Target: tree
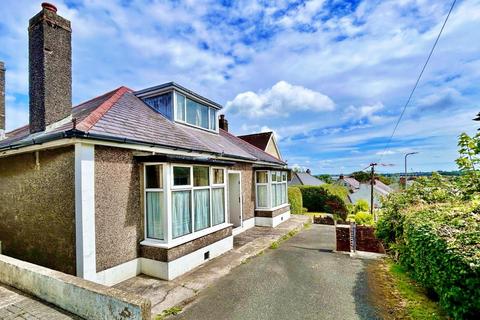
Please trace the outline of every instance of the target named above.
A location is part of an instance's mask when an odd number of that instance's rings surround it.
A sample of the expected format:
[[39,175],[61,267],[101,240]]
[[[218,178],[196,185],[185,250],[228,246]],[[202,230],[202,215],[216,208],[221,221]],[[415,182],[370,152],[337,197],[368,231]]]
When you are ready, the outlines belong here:
[[367,182],[371,180],[371,178],[370,173],[369,173],[362,171],[356,171],[351,174],[351,176],[357,180],[357,181],[362,182]]
[[333,181],[332,177],[328,174],[319,174],[321,175],[317,175],[316,177],[321,180],[325,182],[326,183],[330,184],[334,182]]
[[379,181],[380,181],[386,185],[389,185],[393,183],[393,179],[389,177],[382,175],[378,175],[377,177]]
[[455,160],[462,174],[460,181],[463,190],[466,196],[467,196],[480,191],[480,132],[471,138],[467,133],[461,133],[458,144],[460,157]]

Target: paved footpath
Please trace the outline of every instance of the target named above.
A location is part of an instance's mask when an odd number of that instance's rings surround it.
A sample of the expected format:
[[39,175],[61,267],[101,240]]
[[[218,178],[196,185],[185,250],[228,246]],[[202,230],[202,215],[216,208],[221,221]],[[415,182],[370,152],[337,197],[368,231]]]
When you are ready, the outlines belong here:
[[285,242],[276,250],[267,250],[266,253],[232,270],[232,272],[210,287],[201,292],[196,300],[174,319],[194,319],[199,320],[222,319],[260,319],[264,320],[301,319],[378,319],[372,307],[367,301],[367,288],[365,269],[369,261],[351,258],[347,255],[331,252],[335,245],[334,228],[330,226],[313,225],[308,229],[303,231],[291,239]]
[[53,306],[35,299],[13,288],[0,284],[0,319],[10,320],[11,319],[38,320],[36,319],[54,320],[81,319]]

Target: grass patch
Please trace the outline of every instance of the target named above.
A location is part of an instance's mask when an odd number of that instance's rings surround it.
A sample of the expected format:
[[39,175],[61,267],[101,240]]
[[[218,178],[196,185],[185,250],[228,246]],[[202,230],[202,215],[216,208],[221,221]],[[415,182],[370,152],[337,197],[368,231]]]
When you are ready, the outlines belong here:
[[157,314],[154,319],[155,320],[163,320],[167,317],[169,316],[176,315],[182,311],[182,307],[176,306],[164,310],[163,311],[161,314]]
[[409,277],[406,271],[399,265],[392,262],[388,262],[390,275],[392,275],[397,289],[401,295],[406,301],[406,306],[407,312],[413,319],[426,320],[446,319],[447,318],[442,311],[437,303],[428,298],[426,290],[421,287],[412,280]]
[[[272,242],[269,248],[272,249],[277,249],[280,245],[282,242],[286,241],[294,236],[300,232],[300,230],[298,229],[293,229],[286,234],[284,235],[277,241]],[[305,223],[302,228],[306,228],[306,226],[312,225],[310,224],[312,223]]]
[[274,243],[273,241],[269,247],[271,249],[277,249],[279,247],[279,243],[278,241],[274,241]]

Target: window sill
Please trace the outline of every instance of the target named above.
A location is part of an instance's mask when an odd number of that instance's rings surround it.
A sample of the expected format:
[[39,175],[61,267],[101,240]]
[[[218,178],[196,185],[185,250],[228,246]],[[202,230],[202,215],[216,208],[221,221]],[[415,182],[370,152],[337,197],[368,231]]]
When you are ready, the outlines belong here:
[[288,202],[287,204],[283,204],[279,206],[271,208],[255,208],[256,211],[273,211],[284,208],[290,205]]
[[180,245],[194,240],[204,236],[226,228],[227,228],[233,225],[229,223],[224,223],[207,229],[201,230],[192,234],[190,234],[177,238],[173,239],[169,242],[153,239],[146,239],[140,242],[141,245],[161,248],[168,249],[175,247]]

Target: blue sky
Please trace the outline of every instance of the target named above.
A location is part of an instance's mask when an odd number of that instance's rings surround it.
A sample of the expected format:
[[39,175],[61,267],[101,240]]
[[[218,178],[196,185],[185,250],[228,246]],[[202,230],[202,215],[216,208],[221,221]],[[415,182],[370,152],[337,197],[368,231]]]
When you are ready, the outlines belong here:
[[[339,0],[301,1],[202,1],[201,6],[198,1],[110,0],[55,1],[61,15],[71,20],[73,29],[73,95],[75,104],[122,85],[139,89],[169,81],[175,81],[223,105],[232,131],[238,135],[273,129],[278,138],[282,154],[291,166],[310,168],[316,173],[347,173],[364,168],[370,161],[378,161],[396,120],[449,9],[450,1],[406,0],[384,1],[343,1]],[[379,169],[385,171],[403,171],[403,153],[411,151],[421,152],[410,158],[409,170],[455,170],[457,136],[462,132],[474,133],[479,125],[471,120],[480,109],[480,42],[478,38],[480,27],[480,0],[459,0],[440,42],[392,143],[382,161],[396,166]],[[28,19],[40,10],[40,1],[20,0],[3,0],[0,27],[0,59],[7,64],[7,131],[28,122]]]

